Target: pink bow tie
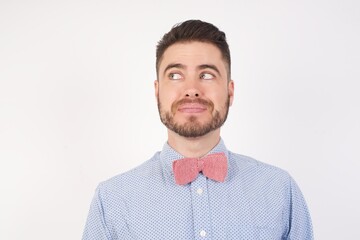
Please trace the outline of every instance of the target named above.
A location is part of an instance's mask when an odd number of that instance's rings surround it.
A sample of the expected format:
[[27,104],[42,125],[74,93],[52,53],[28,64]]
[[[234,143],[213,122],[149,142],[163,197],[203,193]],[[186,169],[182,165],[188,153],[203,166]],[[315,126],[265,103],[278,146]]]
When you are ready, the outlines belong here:
[[184,185],[189,183],[196,179],[199,172],[202,172],[205,176],[209,178],[223,183],[227,174],[227,159],[224,153],[213,153],[215,154],[210,154],[202,158],[184,158],[173,162],[173,170],[176,184],[180,185]]

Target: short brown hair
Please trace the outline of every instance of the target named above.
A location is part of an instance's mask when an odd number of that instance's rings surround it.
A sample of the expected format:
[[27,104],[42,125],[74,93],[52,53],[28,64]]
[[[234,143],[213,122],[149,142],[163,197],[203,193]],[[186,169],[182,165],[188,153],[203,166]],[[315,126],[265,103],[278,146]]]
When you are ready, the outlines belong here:
[[198,20],[187,20],[187,21],[177,24],[167,33],[163,36],[161,40],[158,42],[156,50],[156,71],[158,77],[159,71],[159,66],[164,53],[167,48],[172,45],[179,42],[185,42],[196,41],[205,42],[213,44],[221,51],[223,58],[227,64],[228,72],[228,78],[230,81],[231,65],[231,60],[229,47],[227,42],[225,33],[221,31],[215,26],[212,24]]

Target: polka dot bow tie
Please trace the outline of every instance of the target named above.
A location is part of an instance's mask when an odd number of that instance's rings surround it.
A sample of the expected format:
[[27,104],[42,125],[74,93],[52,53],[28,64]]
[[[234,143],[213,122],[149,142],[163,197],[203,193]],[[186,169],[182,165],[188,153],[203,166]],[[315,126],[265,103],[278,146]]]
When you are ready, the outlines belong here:
[[227,174],[227,159],[224,153],[214,153],[201,158],[185,158],[177,160],[173,162],[173,170],[176,184],[180,185],[184,185],[189,183],[196,179],[199,172],[201,172],[207,177],[216,181],[224,182],[225,178]]

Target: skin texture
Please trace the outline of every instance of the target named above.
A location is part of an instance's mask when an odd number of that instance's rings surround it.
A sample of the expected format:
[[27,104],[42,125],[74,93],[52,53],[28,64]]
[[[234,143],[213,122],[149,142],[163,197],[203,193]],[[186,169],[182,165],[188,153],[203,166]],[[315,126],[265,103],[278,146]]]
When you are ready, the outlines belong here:
[[234,84],[232,80],[228,80],[227,67],[219,49],[213,44],[203,42],[193,41],[176,43],[167,48],[160,63],[158,78],[155,82],[155,93],[158,103],[159,111],[161,120],[168,127],[168,144],[184,156],[189,157],[201,157],[211,150],[220,141],[220,128],[226,119],[229,107],[233,103],[234,88]]

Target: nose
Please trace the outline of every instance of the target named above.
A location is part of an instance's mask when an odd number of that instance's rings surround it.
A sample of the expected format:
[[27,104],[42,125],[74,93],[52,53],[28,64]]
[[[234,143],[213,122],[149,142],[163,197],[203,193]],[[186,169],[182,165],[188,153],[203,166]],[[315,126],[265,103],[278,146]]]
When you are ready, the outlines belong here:
[[201,96],[201,87],[199,83],[196,80],[192,79],[187,81],[186,80],[185,89],[185,97],[188,98],[197,98]]
[[199,90],[198,90],[194,88],[190,89],[187,89],[185,92],[185,97],[190,98],[196,98],[200,96],[200,94]]

